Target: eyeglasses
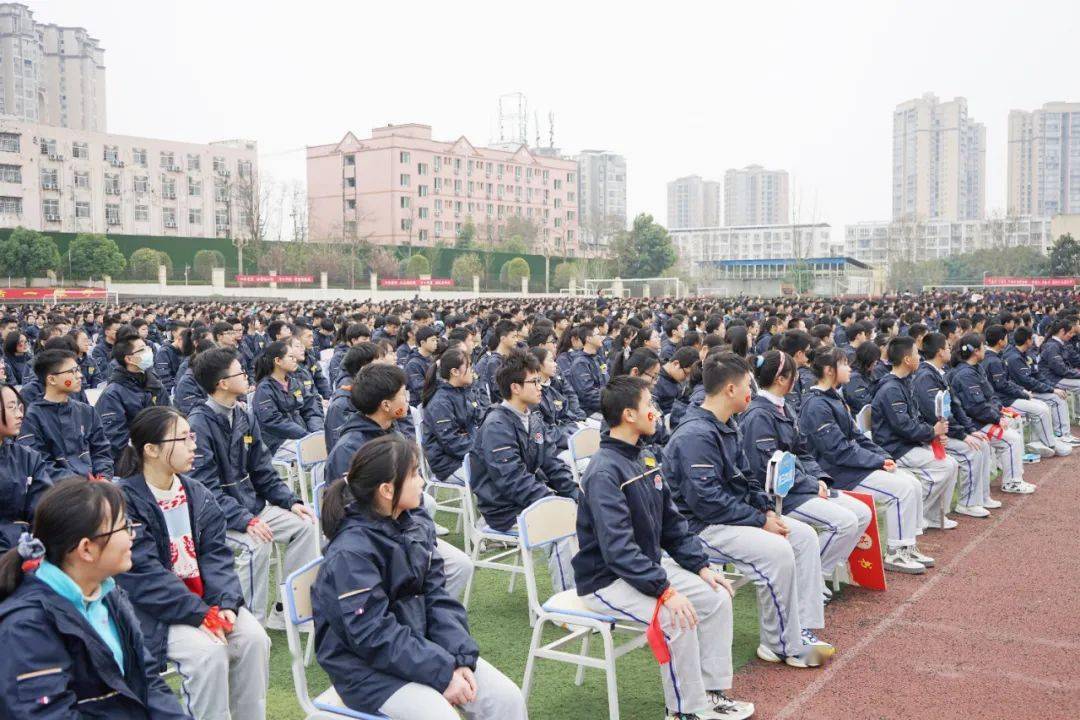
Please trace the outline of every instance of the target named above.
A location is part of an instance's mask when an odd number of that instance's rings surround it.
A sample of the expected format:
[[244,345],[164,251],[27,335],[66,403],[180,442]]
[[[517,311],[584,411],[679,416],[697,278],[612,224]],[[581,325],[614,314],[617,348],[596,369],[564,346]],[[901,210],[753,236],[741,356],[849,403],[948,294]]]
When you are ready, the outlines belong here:
[[529,380],[524,380],[522,384],[524,385],[529,384],[533,384],[538,387],[542,386],[543,382],[541,378],[537,377]]
[[79,371],[78,365],[69,369],[59,371],[52,373],[48,374],[55,376],[67,374],[71,374],[73,375]]
[[186,443],[197,444],[196,436],[196,432],[190,432],[188,435],[179,437],[167,438],[160,441],[160,444],[175,442],[182,442]]
[[223,379],[227,380],[235,377],[244,376],[246,375],[246,372],[242,371],[237,373],[227,375],[222,378]]
[[125,531],[133,538],[136,536],[136,528],[141,527],[141,523],[134,523],[131,519],[127,519],[124,525],[108,532],[90,536],[91,540],[102,538],[109,538],[113,535],[120,532]]

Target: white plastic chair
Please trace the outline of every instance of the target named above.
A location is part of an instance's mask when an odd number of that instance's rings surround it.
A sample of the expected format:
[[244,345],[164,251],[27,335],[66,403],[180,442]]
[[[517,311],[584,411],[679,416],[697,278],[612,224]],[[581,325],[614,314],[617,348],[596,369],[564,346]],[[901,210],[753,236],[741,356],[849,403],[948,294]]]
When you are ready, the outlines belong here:
[[104,389],[104,386],[93,388],[88,388],[84,390],[88,402],[91,406],[95,406],[99,399]]
[[[426,457],[423,439],[423,428],[424,424],[422,409],[417,407],[409,407],[415,430],[415,439],[420,450],[420,469],[426,483],[425,490],[436,500],[436,510],[457,515],[457,530],[462,530],[465,523],[465,496],[467,492],[465,485],[439,481],[431,469]],[[469,553],[471,549],[469,533],[463,531],[464,541],[464,552]],[[449,495],[445,500],[439,501],[439,491]]]
[[328,455],[324,434],[321,430],[295,441],[295,445],[297,480],[301,498],[305,504],[310,504],[311,489],[321,478],[314,478],[318,471],[318,466],[324,465]]
[[286,636],[295,691],[297,699],[306,720],[389,720],[385,716],[367,714],[347,708],[332,686],[313,699],[310,697],[305,666],[305,660],[300,637],[301,627],[313,623],[311,588],[317,576],[323,558],[316,558],[290,575],[282,585],[282,596],[285,609]]
[[580,485],[581,477],[578,468],[579,461],[589,458],[599,451],[601,435],[599,429],[587,426],[577,431],[570,436],[568,443],[571,459],[570,467],[575,482]]
[[[626,623],[616,616],[595,612],[588,608],[573,589],[559,592],[541,604],[536,584],[533,552],[576,535],[577,504],[568,498],[551,496],[533,503],[519,515],[520,547],[530,608],[537,618],[533,632],[521,690],[527,703],[531,689],[536,659],[545,659],[577,665],[576,685],[583,685],[585,668],[596,668],[605,671],[610,720],[619,720],[618,686],[616,679],[616,658],[646,644],[645,626]],[[541,645],[544,628],[549,623],[569,631],[552,642]],[[597,659],[588,654],[591,633],[599,633],[603,643],[603,656]],[[616,647],[614,640],[616,630],[631,635],[630,639]],[[580,652],[576,653],[563,648],[580,639]]]
[[865,435],[870,438],[872,431],[872,409],[871,405],[867,404],[855,415],[856,427]]
[[[468,541],[473,567],[503,571],[511,574],[508,592],[513,593],[517,575],[525,571],[519,566],[518,533],[516,528],[504,533],[486,526],[477,527],[477,515],[471,488],[471,452],[465,456],[462,466],[466,490],[464,497],[465,513],[465,534],[471,536]],[[462,600],[463,606],[468,607],[475,572],[470,577],[465,589]],[[482,558],[481,555],[488,552],[485,546],[488,543],[497,544],[500,548]]]

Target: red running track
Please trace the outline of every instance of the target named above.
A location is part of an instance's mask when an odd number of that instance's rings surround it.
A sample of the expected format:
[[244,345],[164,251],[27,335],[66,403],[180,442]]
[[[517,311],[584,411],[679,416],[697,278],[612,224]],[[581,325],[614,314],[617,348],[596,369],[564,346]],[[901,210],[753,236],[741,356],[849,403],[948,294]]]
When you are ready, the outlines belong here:
[[848,587],[827,609],[823,637],[838,646],[838,653],[825,669],[801,670],[752,661],[734,679],[734,696],[755,702],[759,719],[845,718],[853,719],[1080,720],[1080,450],[1072,456],[1047,460],[1025,468],[1025,478],[1040,487],[1032,496],[992,493],[1005,504],[984,520],[955,515],[961,526],[951,531],[930,530],[920,538],[920,550],[936,558],[937,566],[920,577],[887,572],[888,591],[882,593]]

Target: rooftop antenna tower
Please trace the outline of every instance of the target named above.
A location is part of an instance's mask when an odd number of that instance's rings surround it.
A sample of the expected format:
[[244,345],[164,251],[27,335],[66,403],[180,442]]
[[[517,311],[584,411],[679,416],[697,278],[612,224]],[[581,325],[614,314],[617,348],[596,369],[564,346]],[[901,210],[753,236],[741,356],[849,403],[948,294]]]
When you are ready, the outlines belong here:
[[515,92],[499,96],[499,143],[514,143],[527,146],[527,102],[523,93]]
[[549,110],[549,148],[554,148],[554,112]]
[[534,147],[539,148],[540,146],[540,128],[538,116],[538,112],[534,111],[534,121],[535,139],[535,143]]

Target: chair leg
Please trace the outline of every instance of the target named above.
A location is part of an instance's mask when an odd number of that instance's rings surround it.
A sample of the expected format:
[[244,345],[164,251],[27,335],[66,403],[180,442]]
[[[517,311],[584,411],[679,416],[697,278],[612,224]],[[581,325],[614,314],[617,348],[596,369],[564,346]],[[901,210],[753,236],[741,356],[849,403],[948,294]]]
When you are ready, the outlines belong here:
[[[508,593],[512,594],[515,588],[516,580],[518,573],[516,572],[511,572],[510,582],[509,584]],[[519,554],[514,554],[514,567],[518,567]]]
[[609,711],[609,720],[619,720],[619,709],[618,690],[616,672],[616,659],[612,634],[610,628],[604,627],[601,631],[604,647],[604,654],[606,666],[606,675]]
[[[578,667],[575,678],[575,684],[579,686],[583,685],[586,666],[581,663]],[[587,656],[589,652],[589,643],[591,635],[591,632],[583,635],[581,647],[581,654]]]
[[534,654],[541,644],[543,627],[547,623],[546,619],[541,619],[536,624],[533,631],[525,670],[521,688],[524,700],[527,707],[533,679],[533,675],[536,659]]

